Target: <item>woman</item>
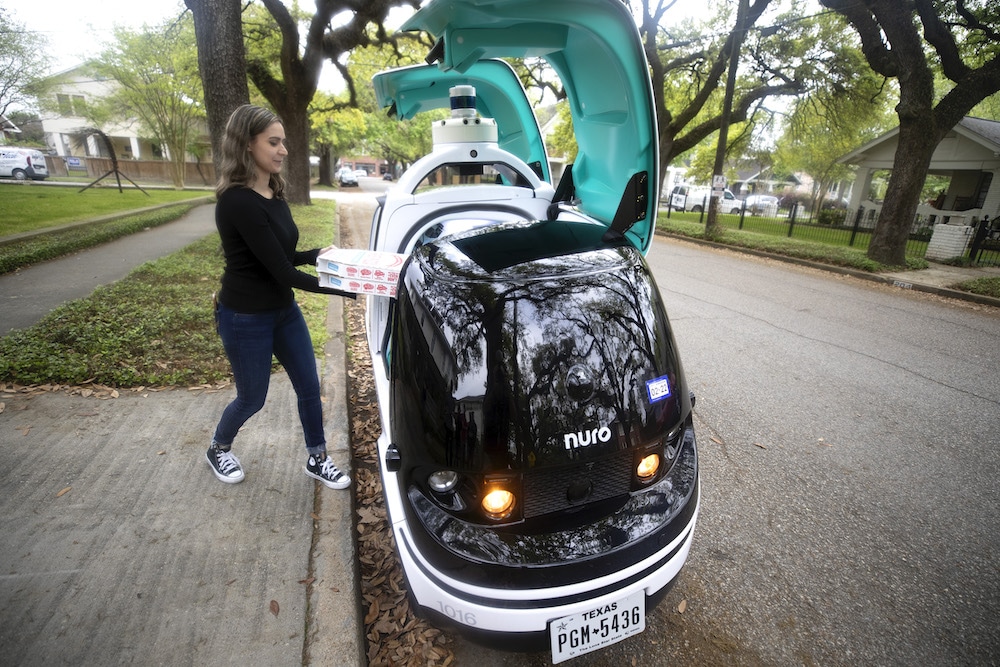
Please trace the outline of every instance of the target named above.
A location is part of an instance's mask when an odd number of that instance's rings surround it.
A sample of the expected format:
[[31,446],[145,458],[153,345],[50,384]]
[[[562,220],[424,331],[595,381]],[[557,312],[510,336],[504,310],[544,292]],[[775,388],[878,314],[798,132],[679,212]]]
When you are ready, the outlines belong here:
[[287,154],[283,124],[270,110],[246,104],[235,110],[228,120],[222,145],[221,173],[217,187],[216,223],[226,259],[215,313],[218,330],[233,371],[237,395],[223,413],[206,456],[215,475],[221,482],[236,483],[245,479],[241,463],[230,450],[235,437],[242,425],[264,405],[270,379],[272,353],[284,367],[295,390],[307,451],[306,474],[337,490],[349,487],[350,477],[338,469],[327,455],[318,372],[309,331],[293,294],[293,288],[352,297],[353,295],[322,288],[317,277],[294,268],[299,265],[314,264],[321,250],[296,251],[299,233],[284,197],[285,183],[280,173]]

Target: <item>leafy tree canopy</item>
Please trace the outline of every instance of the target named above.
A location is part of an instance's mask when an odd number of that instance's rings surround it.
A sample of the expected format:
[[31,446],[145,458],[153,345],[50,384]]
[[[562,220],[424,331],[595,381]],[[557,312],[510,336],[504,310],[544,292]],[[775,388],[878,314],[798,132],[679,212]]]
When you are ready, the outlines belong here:
[[7,115],[10,110],[33,108],[35,99],[42,92],[41,85],[50,62],[46,38],[28,30],[16,20],[12,12],[4,7],[0,7],[0,114]]
[[175,187],[183,187],[186,157],[204,113],[193,26],[190,16],[186,15],[175,21],[169,21],[157,26],[146,26],[136,31],[119,27],[115,28],[113,40],[92,65],[97,75],[114,80],[120,85],[88,113],[96,120],[106,122],[112,119],[125,123],[137,117],[143,129],[165,148],[169,155],[172,167],[172,177]]

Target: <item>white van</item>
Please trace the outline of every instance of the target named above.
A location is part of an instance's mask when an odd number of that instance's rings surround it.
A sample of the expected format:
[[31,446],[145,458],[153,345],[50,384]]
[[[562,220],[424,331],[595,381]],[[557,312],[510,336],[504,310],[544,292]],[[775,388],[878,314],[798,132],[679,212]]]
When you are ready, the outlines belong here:
[[43,180],[49,175],[44,155],[37,149],[6,146],[0,146],[0,177],[9,177],[19,180]]
[[[700,212],[707,208],[711,195],[711,188],[702,186],[678,185],[672,189],[670,197],[670,205],[673,210]],[[740,214],[743,204],[728,188],[723,191],[723,197],[719,211],[725,213]]]

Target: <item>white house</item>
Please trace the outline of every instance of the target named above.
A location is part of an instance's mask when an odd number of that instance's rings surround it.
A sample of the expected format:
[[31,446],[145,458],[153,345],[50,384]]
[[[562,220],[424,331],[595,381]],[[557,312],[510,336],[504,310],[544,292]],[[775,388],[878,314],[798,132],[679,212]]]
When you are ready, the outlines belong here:
[[[55,175],[74,169],[85,170],[92,175],[99,175],[110,169],[109,151],[97,135],[82,131],[95,125],[86,116],[86,107],[106,97],[119,85],[116,81],[99,76],[85,63],[49,77],[49,91],[42,102],[41,121],[46,143],[50,151],[50,168]],[[107,122],[99,128],[111,142],[121,170],[131,178],[150,180],[170,180],[163,161],[169,158],[169,153],[136,118],[124,118],[117,121]],[[190,154],[186,155],[188,165],[186,181],[209,183],[214,181],[210,140],[206,124],[202,124],[198,140],[200,148],[201,160]]]
[[[108,157],[106,148],[92,135],[88,136],[80,130],[94,126],[85,116],[86,106],[108,95],[117,85],[116,81],[98,78],[84,64],[56,74],[49,78],[51,89],[40,115],[46,143],[56,156],[97,157]],[[152,159],[161,157],[158,149],[147,139],[141,139],[139,122],[131,119],[122,119],[121,121],[109,123],[101,128],[112,141],[117,156],[122,159]]]
[[[980,221],[987,215],[993,221],[1000,215],[1000,122],[966,116],[947,134],[934,151],[928,173],[950,176],[948,188],[933,201],[919,203],[917,217],[934,225],[934,231],[925,256],[929,259],[945,259],[963,255]],[[851,211],[862,210],[865,223],[872,226],[881,211],[881,202],[870,198],[872,178],[876,171],[892,169],[899,138],[898,127],[839,159],[841,162],[858,165],[856,180],[849,207]]]

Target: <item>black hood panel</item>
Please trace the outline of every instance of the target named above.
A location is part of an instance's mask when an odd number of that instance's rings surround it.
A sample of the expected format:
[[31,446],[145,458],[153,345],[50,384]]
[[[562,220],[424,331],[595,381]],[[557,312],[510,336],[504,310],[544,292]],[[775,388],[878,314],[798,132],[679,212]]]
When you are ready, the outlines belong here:
[[396,443],[410,464],[431,463],[469,471],[517,471],[606,459],[633,447],[658,441],[684,421],[691,407],[665,310],[653,279],[640,252],[625,240],[605,241],[602,226],[561,221],[497,225],[437,240],[417,249],[404,274],[397,303],[398,312],[390,350],[393,385],[392,420]]

